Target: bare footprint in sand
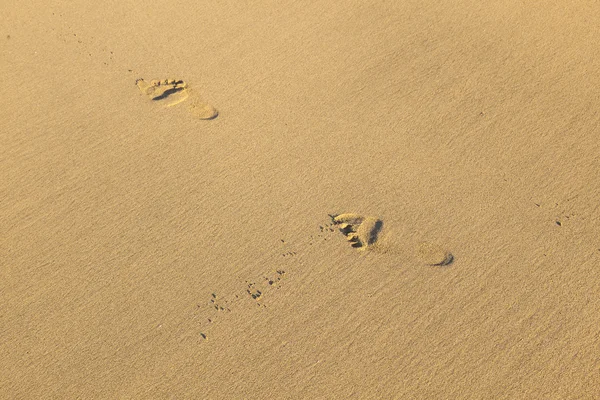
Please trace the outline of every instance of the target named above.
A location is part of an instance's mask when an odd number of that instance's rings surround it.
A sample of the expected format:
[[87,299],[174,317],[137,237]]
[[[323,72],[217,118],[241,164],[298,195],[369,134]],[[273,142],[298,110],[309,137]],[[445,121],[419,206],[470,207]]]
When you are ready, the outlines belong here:
[[185,102],[188,106],[189,111],[197,118],[207,120],[216,118],[219,112],[209,104],[204,101],[191,89],[187,83],[181,80],[172,79],[154,80],[148,82],[143,79],[137,79],[136,84],[142,93],[147,96],[153,101],[165,107],[171,107],[179,104]]
[[334,224],[339,225],[341,232],[346,236],[347,240],[351,242],[353,247],[360,248],[364,250],[376,243],[378,234],[384,224],[381,220],[371,217],[364,217],[358,214],[347,213],[331,217]]
[[[348,213],[336,215],[329,215],[332,219],[333,224],[338,226],[340,231],[354,247],[364,251],[373,251],[383,253],[398,253],[406,255],[407,251],[402,251],[395,246],[388,240],[379,240],[382,234],[383,224],[382,220],[372,217],[366,217],[359,214]],[[436,244],[428,242],[421,242],[414,246],[414,255],[420,263],[433,266],[443,266],[451,264],[454,260],[454,256],[446,249]]]

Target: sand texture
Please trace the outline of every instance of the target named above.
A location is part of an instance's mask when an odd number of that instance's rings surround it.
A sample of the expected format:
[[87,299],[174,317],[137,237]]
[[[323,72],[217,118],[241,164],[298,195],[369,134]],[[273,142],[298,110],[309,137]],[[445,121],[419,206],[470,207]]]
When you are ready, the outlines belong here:
[[597,399],[600,390],[600,7],[592,1],[277,1],[53,1],[5,2],[0,13],[0,112],[0,399]]

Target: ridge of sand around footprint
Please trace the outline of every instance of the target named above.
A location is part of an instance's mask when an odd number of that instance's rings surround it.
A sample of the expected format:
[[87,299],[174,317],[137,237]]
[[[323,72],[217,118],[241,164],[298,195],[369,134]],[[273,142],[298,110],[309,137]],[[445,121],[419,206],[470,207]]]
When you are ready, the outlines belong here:
[[161,104],[164,107],[171,107],[179,104],[183,102],[187,102],[189,112],[197,118],[206,120],[215,119],[218,115],[218,111],[212,106],[200,98],[189,86],[186,81],[174,79],[153,80],[148,82],[141,78],[136,80],[136,85],[140,91],[154,102]]
[[[383,253],[397,253],[401,254],[404,252],[395,249],[393,243],[387,243],[381,246],[378,242],[379,237],[383,228],[383,220],[373,217],[366,217],[359,214],[351,213],[346,213],[337,215],[329,215],[332,219],[333,224],[339,226],[340,231],[354,247],[364,251],[366,250],[375,251]],[[414,246],[414,254],[419,262],[431,266],[445,266],[450,264],[454,261],[454,257],[451,252],[439,245],[429,242],[420,242]]]

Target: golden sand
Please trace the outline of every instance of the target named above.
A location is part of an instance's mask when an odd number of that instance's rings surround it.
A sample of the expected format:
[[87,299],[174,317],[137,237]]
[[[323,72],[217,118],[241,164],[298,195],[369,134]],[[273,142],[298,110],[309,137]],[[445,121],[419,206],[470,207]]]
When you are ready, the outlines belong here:
[[0,73],[3,79],[0,107],[0,353],[0,399],[248,399],[594,399],[600,392],[600,266],[599,167],[600,10],[595,2],[452,1],[208,2],[59,1],[7,3],[0,14]]

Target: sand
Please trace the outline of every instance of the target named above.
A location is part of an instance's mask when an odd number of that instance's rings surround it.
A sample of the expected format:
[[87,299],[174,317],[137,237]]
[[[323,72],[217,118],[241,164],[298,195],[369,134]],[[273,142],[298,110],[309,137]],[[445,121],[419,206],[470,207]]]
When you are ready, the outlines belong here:
[[[142,2],[39,1],[5,3],[0,14],[1,139],[0,168],[0,399],[200,398],[205,399],[471,399],[592,399],[600,393],[600,145],[600,11],[594,2],[358,1]],[[364,218],[352,229],[367,245],[357,246],[332,218],[351,213]]]

